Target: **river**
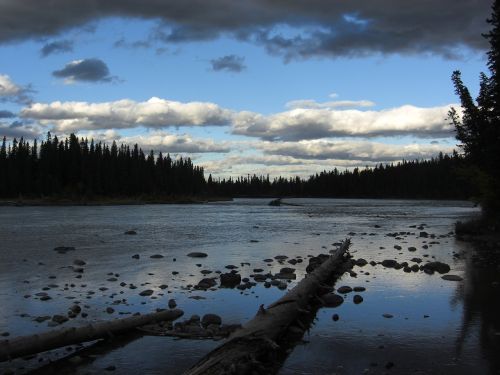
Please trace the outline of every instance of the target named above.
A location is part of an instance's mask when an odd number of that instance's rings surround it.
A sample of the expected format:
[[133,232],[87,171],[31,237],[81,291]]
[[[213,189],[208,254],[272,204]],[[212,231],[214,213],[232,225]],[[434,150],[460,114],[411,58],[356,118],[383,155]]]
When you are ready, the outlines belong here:
[[[410,259],[437,260],[450,264],[452,274],[462,277],[463,281],[446,281],[438,274],[429,275],[421,271],[408,273],[377,264],[354,268],[356,275],[345,274],[337,285],[364,286],[363,303],[353,304],[351,292],[345,296],[345,302],[337,308],[321,308],[309,332],[283,363],[280,374],[375,374],[388,372],[396,374],[420,373],[425,374],[496,374],[500,368],[496,354],[500,336],[498,315],[489,298],[498,294],[498,269],[474,262],[475,250],[471,244],[457,241],[452,233],[455,222],[478,215],[478,209],[467,202],[447,201],[288,199],[297,206],[269,207],[267,199],[237,199],[231,202],[219,202],[197,205],[147,205],[80,207],[0,207],[0,333],[3,339],[52,329],[47,322],[37,323],[33,318],[65,313],[72,304],[79,303],[88,316],[71,319],[62,326],[82,325],[89,321],[105,320],[137,312],[143,313],[166,307],[168,299],[174,298],[187,317],[193,314],[217,313],[227,323],[243,323],[253,317],[260,304],[269,304],[287,291],[260,284],[248,290],[224,289],[202,291],[190,289],[204,277],[200,271],[226,271],[225,265],[236,265],[242,277],[249,276],[255,267],[276,273],[284,265],[263,261],[281,254],[292,258],[325,253],[334,248],[332,244],[348,237],[352,239],[351,253],[355,257],[377,262],[388,259],[414,264]],[[117,374],[179,374],[220,343],[208,340],[182,340],[166,337],[145,336],[107,347],[98,355],[68,362],[58,371],[62,373],[97,374],[107,368]],[[0,371],[41,373],[46,362],[66,355],[64,350],[47,356],[0,364]],[[297,279],[291,287],[304,276],[307,262],[295,264]],[[207,258],[190,258],[185,255],[194,251],[208,254]],[[75,272],[73,261],[84,260],[81,272]],[[153,289],[153,296],[138,296],[143,289]],[[75,247],[65,253],[54,251],[59,246]],[[332,314],[339,314],[340,320],[332,321]],[[123,234],[131,229],[136,235]],[[113,307],[113,313],[106,312],[107,307]],[[155,253],[164,257],[151,258]]]

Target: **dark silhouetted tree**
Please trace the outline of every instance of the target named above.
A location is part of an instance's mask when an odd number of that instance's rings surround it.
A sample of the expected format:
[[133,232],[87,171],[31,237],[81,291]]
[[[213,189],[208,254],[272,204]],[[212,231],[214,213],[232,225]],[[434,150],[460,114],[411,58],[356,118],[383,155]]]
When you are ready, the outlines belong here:
[[450,117],[456,129],[456,137],[460,142],[466,159],[469,163],[468,171],[471,179],[476,182],[480,191],[480,199],[485,216],[500,218],[500,0],[495,0],[492,9],[492,16],[487,22],[492,25],[491,31],[483,36],[489,41],[490,47],[488,54],[488,67],[490,72],[489,76],[484,73],[480,73],[480,88],[478,97],[474,101],[468,89],[464,84],[459,71],[453,72],[452,79],[456,93],[460,98],[462,109],[461,117],[456,109],[450,110]]

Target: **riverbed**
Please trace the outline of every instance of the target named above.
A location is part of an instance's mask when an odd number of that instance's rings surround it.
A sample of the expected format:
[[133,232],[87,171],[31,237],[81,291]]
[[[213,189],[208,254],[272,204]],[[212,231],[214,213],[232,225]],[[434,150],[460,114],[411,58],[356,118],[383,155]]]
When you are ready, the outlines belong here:
[[[235,266],[242,277],[250,277],[258,267],[274,274],[286,265],[295,268],[296,279],[287,284],[288,290],[304,277],[308,256],[327,253],[345,238],[352,238],[351,252],[354,258],[363,258],[375,265],[355,266],[352,274],[345,274],[336,286],[363,286],[362,303],[353,304],[353,293],[347,293],[343,304],[335,308],[322,308],[309,331],[284,361],[280,374],[351,374],[368,373],[477,374],[498,373],[499,315],[494,301],[499,295],[497,266],[476,262],[474,245],[457,240],[453,234],[454,222],[478,215],[478,209],[468,202],[446,201],[288,199],[294,206],[270,207],[267,199],[237,199],[230,202],[217,202],[198,205],[154,205],[79,207],[0,207],[0,333],[3,339],[50,330],[56,325],[51,319],[37,323],[36,318],[67,313],[69,307],[78,304],[84,312],[62,324],[69,327],[166,308],[169,300],[174,299],[186,318],[194,314],[216,313],[227,324],[242,324],[254,316],[260,304],[268,305],[287,291],[276,287],[266,288],[260,283],[246,290],[212,288],[201,291],[193,288],[203,277],[218,277],[216,271],[229,272],[226,266]],[[59,373],[98,374],[106,370],[118,374],[179,374],[221,343],[213,340],[195,340],[145,336],[110,345],[98,354],[63,363]],[[448,273],[460,277],[462,281],[445,281],[439,273],[412,272],[386,267],[379,263],[388,259],[413,265],[438,260],[452,267]],[[54,353],[0,364],[0,371],[43,373],[46,362],[68,355],[68,349]],[[288,262],[268,261],[279,255],[305,260],[292,266]],[[190,258],[187,253],[206,252],[206,258]],[[153,290],[153,295],[141,296],[143,290]]]

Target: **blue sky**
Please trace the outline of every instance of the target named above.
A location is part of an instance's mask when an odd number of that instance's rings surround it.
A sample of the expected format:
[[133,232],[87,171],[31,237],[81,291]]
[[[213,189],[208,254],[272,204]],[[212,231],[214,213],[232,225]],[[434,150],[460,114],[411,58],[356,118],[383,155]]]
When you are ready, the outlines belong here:
[[213,1],[214,12],[207,8],[204,12],[175,1],[166,1],[164,8],[148,0],[138,10],[134,2],[100,1],[91,10],[72,1],[41,8],[40,2],[27,0],[22,8],[14,0],[0,1],[0,87],[0,110],[12,115],[0,119],[0,136],[42,138],[47,131],[63,136],[73,132],[109,142],[139,143],[143,149],[189,155],[209,173],[220,176],[254,173],[306,176],[325,169],[361,167],[407,159],[432,157],[440,151],[449,152],[455,147],[452,130],[447,126],[446,113],[449,106],[457,102],[450,79],[453,70],[459,69],[472,92],[476,95],[478,74],[485,69],[485,44],[479,34],[488,30],[485,20],[489,12],[489,4],[470,0],[444,1],[437,4],[409,1],[405,11],[394,0],[377,0],[379,8],[353,1],[352,9],[338,1],[297,2],[296,10],[285,3],[278,5],[265,1],[248,2],[248,9],[231,8],[222,0]]

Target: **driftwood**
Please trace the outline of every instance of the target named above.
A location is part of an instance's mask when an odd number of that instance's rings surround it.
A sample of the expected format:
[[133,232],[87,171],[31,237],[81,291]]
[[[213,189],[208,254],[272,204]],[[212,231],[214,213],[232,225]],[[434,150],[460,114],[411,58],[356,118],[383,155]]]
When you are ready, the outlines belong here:
[[266,308],[261,306],[256,316],[239,330],[233,333],[224,344],[210,352],[191,368],[184,373],[188,375],[203,374],[262,374],[273,373],[277,371],[276,364],[281,350],[287,345],[286,341],[289,336],[290,332],[299,332],[301,338],[306,329],[304,325],[311,312],[312,306],[320,301],[318,294],[324,288],[324,284],[341,275],[348,269],[352,267],[351,262],[347,260],[350,241],[346,240],[332,255],[280,299]]
[[113,336],[150,323],[161,321],[171,321],[176,319],[183,315],[183,310],[175,309],[142,315],[91,324],[83,327],[73,327],[60,329],[38,334],[18,337],[13,339],[0,341],[0,362],[46,351],[66,346]]

